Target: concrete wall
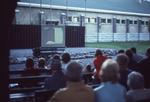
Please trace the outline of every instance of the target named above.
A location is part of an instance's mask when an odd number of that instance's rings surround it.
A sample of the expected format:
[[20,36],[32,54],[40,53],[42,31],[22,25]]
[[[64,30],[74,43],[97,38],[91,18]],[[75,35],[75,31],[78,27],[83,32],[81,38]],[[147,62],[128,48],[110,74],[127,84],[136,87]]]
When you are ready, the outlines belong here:
[[[120,41],[140,41],[138,40],[146,41],[150,40],[150,35],[148,31],[148,25],[141,25],[141,31],[139,35],[138,30],[138,25],[136,24],[130,24],[129,27],[129,33],[126,33],[126,24],[121,24],[123,23],[117,24],[116,25],[116,31],[117,32],[113,33],[113,26],[112,22],[110,23],[107,22],[107,19],[111,19],[114,18],[118,19],[123,20],[129,19],[134,21],[137,20],[149,21],[150,19],[150,17],[144,17],[132,16],[124,15],[106,14],[102,13],[86,12],[86,15],[85,12],[77,11],[56,10],[55,8],[54,10],[48,9],[42,9],[43,13],[39,13],[41,12],[40,8],[19,7],[16,8],[20,11],[18,12],[16,12],[16,24],[45,24],[47,20],[58,21],[60,26],[65,24],[60,24],[60,18],[62,14],[67,12],[68,17],[71,17],[71,21],[67,21],[66,23],[67,25],[78,26],[80,25],[80,21],[78,21],[78,17],[80,18],[81,15],[86,16],[84,23],[85,28],[86,26],[85,42],[101,42]],[[106,19],[106,23],[100,23],[99,27],[98,29],[97,22],[94,21],[97,17],[104,18]],[[88,19],[90,19],[90,22],[88,22]],[[99,28],[99,33],[98,31]]]

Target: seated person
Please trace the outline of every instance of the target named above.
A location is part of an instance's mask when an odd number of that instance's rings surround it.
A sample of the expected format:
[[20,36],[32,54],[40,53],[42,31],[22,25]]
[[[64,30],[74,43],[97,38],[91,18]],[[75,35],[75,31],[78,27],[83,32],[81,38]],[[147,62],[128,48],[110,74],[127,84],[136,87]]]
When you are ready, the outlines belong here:
[[95,54],[95,58],[93,62],[94,64],[94,66],[96,70],[95,75],[94,75],[97,82],[100,82],[99,73],[101,69],[101,67],[103,63],[107,58],[108,57],[104,55],[100,49],[97,49]]
[[131,50],[133,53],[133,55],[132,59],[137,63],[143,59],[143,56],[138,53],[137,54],[137,49],[134,47],[132,47]]
[[[144,79],[142,75],[143,74],[141,74],[137,72],[131,72],[128,76],[128,83],[127,83],[130,89],[127,93],[127,102],[139,102],[137,101],[141,102],[139,101],[145,102],[150,102],[150,89],[145,89],[144,86]],[[148,100],[149,98],[149,101]]]
[[[38,70],[35,68],[34,67],[34,62],[32,58],[28,58],[26,61],[25,65],[26,67],[22,73],[21,75],[22,77],[27,76],[35,76],[40,75]],[[31,87],[37,85],[38,82],[35,80],[23,80],[18,84],[22,87]]]
[[43,69],[47,69],[45,58],[39,58],[38,63],[38,68]]
[[92,75],[93,77],[94,72],[94,68],[93,70],[92,67],[89,63],[82,71],[83,75],[83,78],[86,84],[92,82],[93,80]]
[[136,61],[133,60],[133,53],[131,49],[127,49],[125,52],[125,53],[128,57],[129,59],[128,68],[133,69],[131,70],[136,70],[136,63],[137,65]]
[[57,60],[61,60],[60,56],[58,54],[54,54],[53,58],[52,56],[52,61],[53,59]]
[[64,73],[66,72],[66,68],[68,64],[71,60],[70,54],[68,53],[63,53],[62,58],[62,69]]
[[116,56],[116,60],[119,66],[119,71],[120,69],[119,73],[120,71],[120,76],[119,83],[125,87],[126,87],[127,91],[128,90],[127,81],[128,74],[132,72],[132,70],[128,68],[129,59],[127,55],[123,54],[119,54]]
[[98,87],[93,91],[95,91],[95,95],[96,101],[94,102],[126,102],[126,90],[123,86],[118,83],[119,77],[119,66],[117,62],[111,59],[109,59],[105,61],[102,65],[101,70],[99,74],[99,77],[101,77],[101,80],[102,82],[99,87]]
[[145,85],[145,88],[150,88],[150,78],[149,80],[150,76],[150,48],[148,48],[146,52],[146,58],[142,59],[141,61],[137,63],[137,71],[141,73],[143,75],[145,82],[144,80],[145,84],[144,82]]
[[55,93],[49,102],[94,102],[94,94],[92,88],[89,87],[83,83],[81,79],[82,79],[82,67],[79,63],[75,62],[71,62],[67,67],[66,73],[67,81],[68,79],[67,87],[59,90]]
[[66,80],[63,72],[62,71],[61,64],[60,60],[58,60],[54,59],[54,61],[53,59],[50,65],[52,73],[52,77],[46,78],[45,81],[45,89],[53,90],[57,90],[61,88],[64,88],[66,85]]

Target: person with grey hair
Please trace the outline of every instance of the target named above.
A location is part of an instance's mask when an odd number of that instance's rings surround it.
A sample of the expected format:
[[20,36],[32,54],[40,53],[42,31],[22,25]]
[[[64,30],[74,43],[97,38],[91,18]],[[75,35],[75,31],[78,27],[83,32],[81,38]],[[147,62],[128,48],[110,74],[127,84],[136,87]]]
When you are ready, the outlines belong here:
[[75,62],[71,62],[67,67],[66,73],[67,81],[68,79],[67,87],[59,90],[55,93],[49,102],[94,102],[94,94],[92,88],[88,87],[90,86],[85,85],[83,81],[82,80],[82,67],[79,63]]
[[120,73],[119,75],[119,66],[117,62],[111,59],[109,59],[105,61],[102,65],[101,70],[99,74],[100,78],[101,78],[102,82],[99,87],[98,86],[95,90],[94,88],[95,94],[96,101],[94,102],[125,102],[126,100],[126,90],[123,86],[118,83]]
[[61,88],[64,88],[66,85],[66,81],[65,76],[62,71],[61,64],[60,60],[58,60],[54,59],[53,61],[52,59],[51,65],[50,65],[52,73],[52,77],[49,77],[45,79],[45,87],[44,85],[45,89],[52,90],[57,90]]
[[132,72],[128,75],[128,79],[127,83],[130,89],[127,93],[127,102],[132,102],[143,101],[141,102],[145,101],[143,102],[147,101],[145,102],[150,102],[150,89],[145,89],[144,86],[144,79],[143,75],[138,72],[134,72],[136,71]]

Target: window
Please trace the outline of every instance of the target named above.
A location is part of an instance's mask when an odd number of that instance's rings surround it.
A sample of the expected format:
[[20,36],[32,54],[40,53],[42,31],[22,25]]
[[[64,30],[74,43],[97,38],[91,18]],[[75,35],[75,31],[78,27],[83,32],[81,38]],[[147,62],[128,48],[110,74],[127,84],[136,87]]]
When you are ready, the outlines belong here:
[[149,22],[147,21],[144,22],[146,23],[144,24],[149,25]]
[[101,23],[106,23],[106,19],[101,19]]
[[95,24],[97,21],[97,19],[95,17],[94,20]]
[[88,18],[88,23],[90,23],[90,18]]
[[141,24],[144,25],[144,21],[141,21]]
[[125,20],[121,20],[121,23],[124,24],[125,24],[126,21]]
[[107,23],[112,23],[112,19],[107,19]]
[[116,23],[120,24],[120,19],[118,19],[117,18]]
[[74,17],[74,21],[77,22],[81,21],[80,20],[79,17]]
[[133,24],[133,21],[131,20],[129,20],[129,24]]
[[95,19],[97,18],[92,18],[94,17],[90,18],[90,23],[96,23]]
[[81,21],[80,20],[78,16],[77,18],[77,22]]
[[134,24],[137,24],[137,21],[134,21]]
[[72,21],[72,17],[68,17],[67,20],[68,21]]

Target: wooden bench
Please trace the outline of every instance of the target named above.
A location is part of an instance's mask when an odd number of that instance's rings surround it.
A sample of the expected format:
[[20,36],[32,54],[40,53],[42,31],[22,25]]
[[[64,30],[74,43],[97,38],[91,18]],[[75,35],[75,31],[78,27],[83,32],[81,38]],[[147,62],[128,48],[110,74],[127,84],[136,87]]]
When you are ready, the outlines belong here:
[[17,93],[9,94],[9,96],[10,102],[34,102],[34,92],[29,92],[31,93]]
[[[20,75],[25,71],[23,70],[18,70],[14,71],[9,71],[9,75]],[[49,71],[51,70],[45,69],[38,69],[39,73],[42,74],[47,74],[45,75],[49,74]]]
[[38,76],[31,76],[17,77],[10,77],[9,79],[9,83],[17,83],[23,80],[31,80],[31,81],[35,80],[40,81],[38,82],[44,81],[45,78],[51,77],[51,75],[40,75]]
[[[40,90],[43,89],[44,82],[45,78],[51,77],[51,75],[42,75],[38,76],[32,76],[18,77],[11,77],[9,81],[10,81],[10,84],[12,84],[11,86],[13,86],[13,84],[15,85],[16,83],[16,86],[12,87],[8,88],[10,89],[10,93],[20,93],[20,92],[24,93],[28,92],[32,92],[36,90]],[[27,85],[26,84],[28,81],[29,83],[32,82],[37,82],[35,83],[34,83],[30,85],[31,84]],[[24,84],[25,82],[25,86]],[[18,87],[17,85],[18,83]],[[22,85],[19,85],[20,84]]]

